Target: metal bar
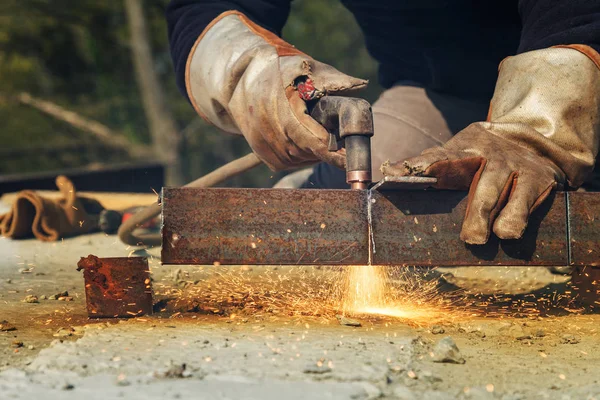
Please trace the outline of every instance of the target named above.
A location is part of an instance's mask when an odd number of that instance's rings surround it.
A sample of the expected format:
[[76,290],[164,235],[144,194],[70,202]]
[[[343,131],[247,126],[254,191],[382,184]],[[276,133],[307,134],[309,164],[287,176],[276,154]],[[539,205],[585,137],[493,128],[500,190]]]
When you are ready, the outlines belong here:
[[182,188],[164,188],[162,195],[163,235],[162,260],[163,264],[277,264],[366,265],[368,261],[368,232],[365,191],[339,190],[234,189],[216,188],[204,189]]
[[[162,263],[167,264],[218,264],[229,265],[244,264],[367,265],[369,251],[367,191],[349,190],[224,189],[164,188],[163,193],[163,234]],[[492,235],[488,244],[483,246],[467,246],[458,238],[466,206],[466,193],[446,191],[387,191],[372,193],[373,264],[388,265],[448,266],[469,265],[568,265],[568,246],[566,193],[556,193],[533,214],[523,240],[501,241]],[[593,235],[595,227],[590,224],[588,235]],[[600,203],[591,206],[600,214]],[[572,193],[570,198],[577,197],[580,193]]]
[[540,265],[568,265],[568,243],[567,239],[565,193],[553,194],[531,217],[523,240],[500,241],[493,233],[486,245],[470,246],[461,241],[459,236],[466,208],[467,192],[445,191],[386,191],[373,194],[374,203],[372,210],[374,239],[373,264],[383,265],[454,266],[485,265]]
[[568,192],[569,208],[570,241],[571,255],[571,265],[580,266],[600,266],[600,194],[594,193]]

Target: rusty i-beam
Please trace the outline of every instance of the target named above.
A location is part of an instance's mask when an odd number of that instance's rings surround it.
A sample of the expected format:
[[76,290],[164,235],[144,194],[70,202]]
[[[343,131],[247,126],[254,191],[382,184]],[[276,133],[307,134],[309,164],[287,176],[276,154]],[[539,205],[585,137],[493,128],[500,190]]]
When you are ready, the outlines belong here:
[[600,193],[555,192],[531,217],[523,239],[502,241],[492,235],[487,245],[470,246],[460,241],[459,236],[466,207],[466,192],[430,190],[414,190],[380,187],[369,190],[292,190],[288,189],[164,188],[162,194],[162,263],[167,264],[202,264],[239,265],[244,264],[285,265],[370,265],[443,266],[600,266]]

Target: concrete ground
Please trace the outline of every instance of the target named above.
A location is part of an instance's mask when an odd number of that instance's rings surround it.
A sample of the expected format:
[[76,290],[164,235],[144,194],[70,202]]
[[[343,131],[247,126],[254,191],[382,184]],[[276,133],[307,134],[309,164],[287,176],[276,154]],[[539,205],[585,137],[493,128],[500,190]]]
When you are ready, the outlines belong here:
[[[539,268],[470,268],[443,270],[448,279],[443,288],[463,288],[459,296],[434,293],[428,285],[426,297],[419,293],[406,297],[414,303],[405,306],[413,312],[401,319],[383,316],[359,316],[360,327],[339,325],[334,308],[324,305],[327,291],[336,289],[324,268],[296,270],[289,281],[281,278],[282,267],[234,268],[160,266],[157,250],[135,252],[108,235],[96,234],[52,243],[0,239],[0,399],[104,399],[108,398],[155,399],[180,398],[224,399],[600,399],[600,316],[582,314],[567,304],[568,279]],[[157,306],[155,315],[127,320],[89,320],[86,316],[83,277],[75,268],[80,257],[92,254],[100,257],[149,255]],[[451,338],[459,349],[439,347]],[[28,295],[38,296],[38,303],[23,302]],[[62,300],[50,300],[51,296],[68,291]],[[421,315],[414,310],[436,310],[441,312]],[[453,362],[434,362],[441,354]],[[322,287],[313,293],[312,282]],[[418,285],[406,290],[423,291]]]

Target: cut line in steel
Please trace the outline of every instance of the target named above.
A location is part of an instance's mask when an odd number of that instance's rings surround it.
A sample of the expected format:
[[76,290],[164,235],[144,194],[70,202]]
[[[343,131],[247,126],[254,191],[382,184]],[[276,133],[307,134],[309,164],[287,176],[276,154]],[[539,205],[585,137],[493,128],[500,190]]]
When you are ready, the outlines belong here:
[[[466,207],[466,192],[431,190],[301,190],[279,189],[221,189],[163,188],[162,263],[167,264],[211,264],[234,265],[246,264],[285,265],[366,265],[370,263],[380,265],[451,266],[494,265],[564,266],[569,264],[569,250],[574,264],[598,265],[600,229],[595,221],[600,217],[600,194],[556,192],[534,213],[522,240],[501,241],[492,234],[485,246],[469,246],[460,241],[459,235]],[[570,201],[571,239],[567,227],[567,201]],[[417,184],[431,184],[428,180]]]

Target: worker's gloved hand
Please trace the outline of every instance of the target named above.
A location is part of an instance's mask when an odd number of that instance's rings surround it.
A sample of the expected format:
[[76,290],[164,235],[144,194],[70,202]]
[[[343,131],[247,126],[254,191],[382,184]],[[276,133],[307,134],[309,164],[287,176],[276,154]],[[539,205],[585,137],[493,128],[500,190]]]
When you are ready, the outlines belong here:
[[19,192],[9,212],[0,216],[0,234],[5,237],[19,239],[33,237],[43,241],[55,241],[61,238],[90,232],[98,230],[98,217],[103,208],[101,204],[93,199],[77,195],[75,188],[71,181],[63,175],[56,178],[56,183],[61,195],[59,199],[42,196],[35,191],[25,190]]
[[317,97],[327,94],[344,94],[364,87],[368,82],[344,74],[330,66],[319,62],[304,54],[269,31],[255,24],[244,15],[234,10],[220,15],[205,30],[199,38],[190,53],[186,70],[186,86],[189,97],[196,111],[207,121],[228,132],[242,134],[258,157],[273,170],[279,170],[313,164],[321,160],[343,168],[345,160],[344,151],[332,152],[328,151],[329,136],[326,130],[308,115],[305,101],[300,96],[295,86],[300,82],[308,82],[300,85],[305,98]]
[[503,239],[513,239],[521,237],[526,227],[529,214],[547,197],[553,188],[564,182],[565,176],[559,167],[548,159],[512,141],[499,136],[498,128],[493,123],[474,123],[459,133],[442,147],[432,148],[424,151],[421,156],[400,163],[382,166],[382,170],[385,175],[413,175],[432,176],[438,178],[437,188],[444,189],[466,190],[471,187],[468,200],[468,207],[461,234],[461,239],[472,244],[482,244],[487,242],[492,225],[497,236]]
[[534,51],[507,58],[501,65],[498,81],[490,109],[489,122],[472,123],[443,146],[425,150],[420,156],[392,164],[385,163],[381,170],[387,176],[430,176],[438,178],[437,188],[444,189],[469,190],[467,210],[461,233],[461,240],[471,244],[486,244],[492,229],[500,239],[517,239],[523,236],[530,215],[548,196],[553,188],[565,186],[573,188],[580,186],[593,168],[600,140],[600,55],[588,46],[575,45]]

